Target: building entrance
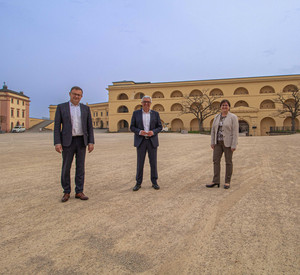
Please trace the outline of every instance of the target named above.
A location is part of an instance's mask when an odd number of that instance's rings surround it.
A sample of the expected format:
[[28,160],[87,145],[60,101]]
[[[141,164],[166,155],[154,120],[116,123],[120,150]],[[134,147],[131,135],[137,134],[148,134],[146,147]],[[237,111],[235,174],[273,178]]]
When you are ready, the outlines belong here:
[[119,120],[118,127],[118,131],[121,132],[128,132],[129,130],[128,126],[128,122],[125,120],[121,120],[120,122]]
[[247,135],[248,137],[249,133],[249,125],[246,121],[242,120],[240,120],[239,123],[239,133],[245,135]]

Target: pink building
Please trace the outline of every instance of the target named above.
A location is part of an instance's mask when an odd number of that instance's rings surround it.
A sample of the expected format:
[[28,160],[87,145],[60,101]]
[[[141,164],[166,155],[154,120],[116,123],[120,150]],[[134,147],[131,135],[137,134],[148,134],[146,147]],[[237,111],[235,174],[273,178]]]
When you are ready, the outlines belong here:
[[10,132],[14,126],[21,125],[28,129],[29,127],[29,108],[30,102],[29,97],[22,92],[16,92],[8,89],[8,88],[4,81],[3,87],[0,91],[0,130],[6,132]]

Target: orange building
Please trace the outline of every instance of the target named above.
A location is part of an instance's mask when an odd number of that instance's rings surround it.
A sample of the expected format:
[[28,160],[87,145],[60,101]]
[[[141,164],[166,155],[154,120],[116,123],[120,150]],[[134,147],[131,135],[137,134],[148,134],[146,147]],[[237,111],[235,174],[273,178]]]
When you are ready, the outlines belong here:
[[24,126],[27,130],[29,127],[29,108],[30,102],[29,97],[22,92],[16,92],[8,89],[8,88],[4,81],[3,87],[0,91],[0,130],[6,132],[11,132],[12,128],[19,125]]

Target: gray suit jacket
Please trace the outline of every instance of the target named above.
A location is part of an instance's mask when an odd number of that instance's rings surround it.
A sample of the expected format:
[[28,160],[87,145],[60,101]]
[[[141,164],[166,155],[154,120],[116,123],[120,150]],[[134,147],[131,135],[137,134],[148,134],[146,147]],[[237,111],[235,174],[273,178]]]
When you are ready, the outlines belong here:
[[[228,112],[226,118],[222,127],[224,143],[225,147],[230,147],[234,149],[236,149],[238,143],[239,125],[237,116],[235,114]],[[221,114],[217,114],[215,118],[212,125],[211,134],[211,145],[213,145],[217,144],[217,133],[219,125]]]
[[[140,109],[135,111],[134,110],[131,121],[130,130],[135,133],[134,138],[134,145],[135,147],[139,147],[144,138],[143,136],[139,135],[139,132],[144,129],[142,114],[142,109]],[[154,148],[159,147],[158,136],[157,134],[162,130],[162,126],[160,118],[159,113],[151,109],[150,114],[150,129],[154,134],[150,139]]]
[[[72,139],[72,128],[70,111],[69,102],[58,104],[56,111],[55,117],[54,132],[54,144],[60,144],[67,147],[71,145]],[[94,144],[94,135],[92,123],[90,108],[84,104],[80,103],[81,118],[84,142],[85,146],[91,143]]]

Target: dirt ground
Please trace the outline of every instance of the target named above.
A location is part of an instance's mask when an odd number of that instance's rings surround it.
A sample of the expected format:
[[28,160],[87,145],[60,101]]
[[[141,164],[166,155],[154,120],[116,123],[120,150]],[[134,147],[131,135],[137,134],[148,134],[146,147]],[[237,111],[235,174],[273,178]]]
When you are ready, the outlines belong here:
[[[233,158],[234,170],[230,189],[217,188],[209,189],[204,186],[212,180],[212,153],[209,135],[160,133],[160,146],[158,150],[158,169],[160,190],[151,189],[148,160],[146,161],[142,188],[137,192],[132,191],[135,181],[136,157],[132,133],[112,134],[97,132],[95,151],[87,155],[86,167],[85,194],[91,198],[87,201],[74,200],[74,184],[69,202],[61,203],[62,191],[60,184],[61,157],[54,149],[51,132],[0,135],[1,188],[0,227],[0,274],[300,274],[300,209],[299,205],[300,175],[300,135],[265,137],[241,137]],[[222,176],[225,169],[222,163]]]

